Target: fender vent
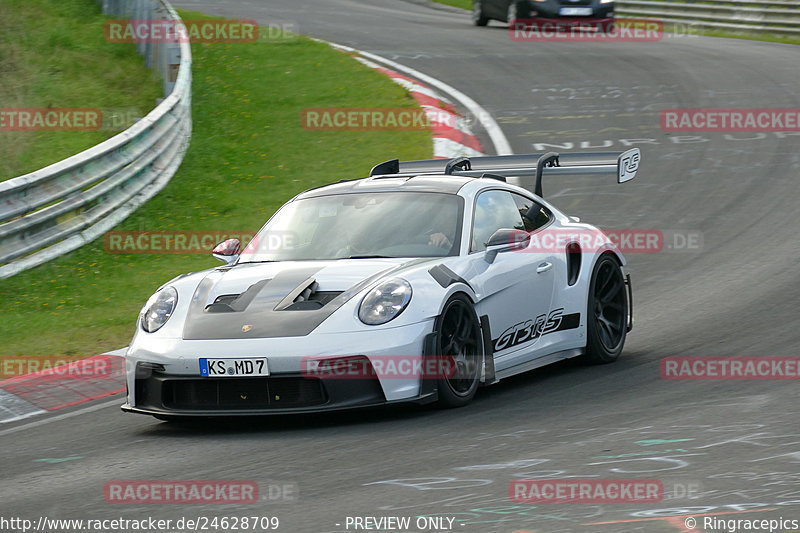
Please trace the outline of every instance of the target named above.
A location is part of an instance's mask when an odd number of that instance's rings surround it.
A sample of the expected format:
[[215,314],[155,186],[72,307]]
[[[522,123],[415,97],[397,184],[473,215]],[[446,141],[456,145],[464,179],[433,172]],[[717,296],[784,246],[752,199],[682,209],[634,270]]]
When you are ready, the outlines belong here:
[[582,251],[578,243],[572,242],[566,246],[567,276],[567,281],[569,286],[573,286],[577,281],[580,273],[582,257]]

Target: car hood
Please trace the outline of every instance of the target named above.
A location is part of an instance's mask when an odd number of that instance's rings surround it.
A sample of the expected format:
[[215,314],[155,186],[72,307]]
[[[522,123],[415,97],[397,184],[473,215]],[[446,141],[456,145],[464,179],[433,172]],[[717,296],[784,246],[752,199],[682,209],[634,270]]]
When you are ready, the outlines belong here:
[[362,259],[308,262],[284,262],[243,264],[216,269],[205,274],[195,288],[184,323],[183,338],[189,340],[216,339],[237,339],[300,336],[306,336],[338,309],[364,289],[383,278],[398,273],[408,267],[428,260],[392,259]]

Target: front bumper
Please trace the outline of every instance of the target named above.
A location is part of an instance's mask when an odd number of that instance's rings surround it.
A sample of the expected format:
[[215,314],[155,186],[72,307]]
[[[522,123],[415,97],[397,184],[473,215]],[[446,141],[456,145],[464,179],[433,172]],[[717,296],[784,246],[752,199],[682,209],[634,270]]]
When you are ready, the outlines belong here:
[[168,375],[155,372],[136,379],[136,393],[137,403],[135,407],[127,403],[121,407],[124,412],[162,416],[239,416],[311,413],[380,406],[395,403],[410,402],[425,403],[436,400],[435,390],[402,400],[388,401],[377,378],[356,380],[320,379],[288,375],[258,378],[204,378]]
[[[573,18],[579,18],[604,19],[613,17],[614,13],[614,2],[602,4],[597,0],[579,0],[576,2],[565,2],[562,0],[546,0],[542,2],[530,1],[529,6],[530,11],[529,16],[543,18],[560,18],[564,17]],[[581,15],[571,14],[565,14],[561,9],[566,9],[579,8],[587,11]]]
[[[427,386],[423,392],[423,381],[418,376],[378,374],[372,371],[354,378],[303,373],[303,359],[317,357],[356,358],[368,361],[370,367],[377,359],[400,356],[412,359],[422,358],[424,340],[433,329],[433,319],[423,322],[395,328],[385,328],[362,332],[339,333],[289,338],[236,340],[205,340],[159,339],[149,336],[138,336],[126,356],[128,395],[122,411],[161,416],[213,416],[305,413],[366,407],[402,402],[424,402],[436,400],[435,393]],[[262,377],[204,377],[200,375],[199,357],[249,357],[266,356],[271,375]]]

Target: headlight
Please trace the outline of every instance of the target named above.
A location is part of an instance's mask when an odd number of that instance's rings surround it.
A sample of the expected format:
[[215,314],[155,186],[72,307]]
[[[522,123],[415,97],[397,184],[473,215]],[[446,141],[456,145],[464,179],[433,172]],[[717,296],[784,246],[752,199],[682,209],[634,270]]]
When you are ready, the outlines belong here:
[[144,331],[151,333],[155,332],[163,326],[171,316],[177,304],[178,296],[177,291],[171,286],[163,289],[157,292],[150,298],[145,306],[141,319],[141,326]]
[[400,314],[410,301],[412,294],[412,289],[409,283],[402,279],[398,278],[384,282],[369,292],[362,300],[359,311],[359,319],[366,325],[380,325],[390,321]]
[[606,4],[614,2],[614,0],[600,0],[601,5],[602,4]]

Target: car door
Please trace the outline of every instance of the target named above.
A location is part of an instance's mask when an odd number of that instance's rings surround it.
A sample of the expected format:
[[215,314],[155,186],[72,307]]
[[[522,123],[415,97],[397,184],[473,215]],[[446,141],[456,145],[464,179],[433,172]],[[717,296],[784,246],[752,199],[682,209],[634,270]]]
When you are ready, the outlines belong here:
[[469,233],[470,257],[469,281],[479,297],[477,308],[478,313],[489,317],[496,364],[499,370],[503,368],[505,358],[518,365],[517,357],[532,351],[541,335],[553,320],[550,307],[553,299],[555,263],[552,250],[544,250],[527,246],[521,249],[501,251],[491,261],[486,252],[486,243],[491,235],[499,229],[516,229],[531,232],[539,231],[550,223],[552,217],[546,210],[531,199],[504,189],[488,189],[476,196]]

